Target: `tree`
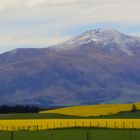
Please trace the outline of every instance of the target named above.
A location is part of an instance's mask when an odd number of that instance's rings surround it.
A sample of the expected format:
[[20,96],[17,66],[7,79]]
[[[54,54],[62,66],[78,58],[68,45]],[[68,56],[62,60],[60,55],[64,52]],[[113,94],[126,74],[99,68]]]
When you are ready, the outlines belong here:
[[133,104],[132,107],[131,112],[136,112],[137,110],[137,108],[135,104]]
[[0,108],[0,114],[4,114],[15,113],[38,113],[39,111],[39,107],[38,106],[30,105],[17,105],[13,106],[5,105],[1,105]]

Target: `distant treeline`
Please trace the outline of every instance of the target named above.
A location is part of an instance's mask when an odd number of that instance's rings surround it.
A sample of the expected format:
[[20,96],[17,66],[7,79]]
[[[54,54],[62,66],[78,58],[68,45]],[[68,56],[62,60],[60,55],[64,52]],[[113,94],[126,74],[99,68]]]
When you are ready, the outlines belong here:
[[38,106],[28,105],[17,105],[13,106],[5,105],[1,105],[0,108],[0,114],[4,114],[17,113],[38,113],[39,111],[39,107]]

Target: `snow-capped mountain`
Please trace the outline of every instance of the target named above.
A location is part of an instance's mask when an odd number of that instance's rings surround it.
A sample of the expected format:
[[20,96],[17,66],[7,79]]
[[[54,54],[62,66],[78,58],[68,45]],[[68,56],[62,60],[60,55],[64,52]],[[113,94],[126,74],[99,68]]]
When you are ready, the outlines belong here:
[[106,47],[110,47],[110,48],[112,51],[114,47],[118,47],[123,51],[129,55],[132,56],[133,54],[133,52],[131,48],[139,43],[140,43],[140,38],[127,35],[124,34],[117,31],[118,30],[110,29],[98,29],[96,30],[91,30],[84,33],[69,40],[65,42],[55,46],[54,48],[58,49],[59,51],[60,49],[63,50],[74,49],[75,47],[90,43],[94,44],[93,45],[93,46]]
[[37,49],[18,49],[0,54],[0,104],[37,104],[46,106],[61,105],[59,106],[72,105],[88,104],[105,103],[122,103],[135,102],[140,101],[140,39],[137,37],[126,35],[115,30],[109,29],[100,29],[88,31],[69,40],[61,44],[47,48]]

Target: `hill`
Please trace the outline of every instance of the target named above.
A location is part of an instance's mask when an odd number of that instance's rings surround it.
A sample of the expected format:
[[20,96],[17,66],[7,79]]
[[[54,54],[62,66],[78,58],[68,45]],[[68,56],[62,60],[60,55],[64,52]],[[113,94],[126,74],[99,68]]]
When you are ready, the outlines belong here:
[[115,30],[109,29],[98,29],[89,31],[77,36],[70,40],[58,45],[40,49],[18,49],[0,54],[0,104],[36,104],[40,106],[60,106],[83,105],[113,103],[125,103],[138,102],[140,98],[140,55],[140,38],[126,35]]
[[21,113],[23,114],[18,113],[14,114],[15,113],[9,114],[0,114],[0,120],[11,120],[32,119],[113,119],[114,118],[119,119],[117,118],[124,119],[135,119],[140,118],[140,103],[137,103],[135,104],[138,110],[135,112],[131,112],[132,106],[134,104],[127,104],[105,105],[84,106],[79,106],[66,108],[56,109],[44,111],[40,111],[40,113]]
[[[123,112],[130,111],[132,109],[132,105],[134,104],[103,104],[105,105],[101,104],[103,105],[98,105],[82,106],[77,106],[64,108],[52,110],[46,111],[42,111],[39,113],[49,113],[62,114],[74,116],[83,116],[81,117],[86,116],[86,117],[93,116],[101,116],[117,114],[117,113],[121,112],[125,111]],[[136,103],[135,106],[136,104],[137,109],[140,109],[140,103]]]

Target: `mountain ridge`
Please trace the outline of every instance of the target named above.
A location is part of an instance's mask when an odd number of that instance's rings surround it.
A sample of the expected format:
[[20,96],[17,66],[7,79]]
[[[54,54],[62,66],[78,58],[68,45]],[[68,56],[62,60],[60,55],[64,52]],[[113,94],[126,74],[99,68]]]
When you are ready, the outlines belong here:
[[[140,45],[139,38],[135,37],[128,36],[128,41],[126,44],[125,38],[127,41],[127,35],[121,34],[116,31],[112,31],[123,37],[124,44],[118,42],[118,44],[112,43],[111,41],[104,46],[102,42],[96,43],[94,41],[86,42],[87,40],[83,39],[83,43],[79,45],[72,45],[72,48],[66,45],[66,43],[61,43],[65,46],[58,45],[47,48],[37,49],[18,49],[11,52],[0,54],[0,94],[1,98],[0,100],[1,104],[37,104],[43,106],[62,106],[91,104],[106,103],[123,103],[138,102],[140,97],[140,61],[139,63]],[[119,48],[123,46],[126,47],[126,51]],[[100,32],[99,36],[105,33]],[[104,41],[108,40],[106,36]],[[63,49],[64,47],[68,47],[68,49]],[[126,52],[127,48],[129,52]]]
[[[130,46],[133,42],[134,43],[140,42],[140,38],[138,37],[127,35],[124,34],[116,30],[112,29],[99,29],[95,30],[90,30],[83,33],[65,42],[55,46],[53,47],[57,49],[57,46],[59,50],[60,48],[64,49],[67,49],[76,48],[74,47],[79,46],[90,43],[94,43],[94,45],[101,44],[102,44],[102,48],[103,47],[111,46],[111,42],[113,42],[112,46],[113,45],[116,46],[120,46],[121,49],[129,55],[132,55],[132,53],[127,47],[126,49],[126,44]],[[67,48],[65,47],[66,45],[67,47]]]

